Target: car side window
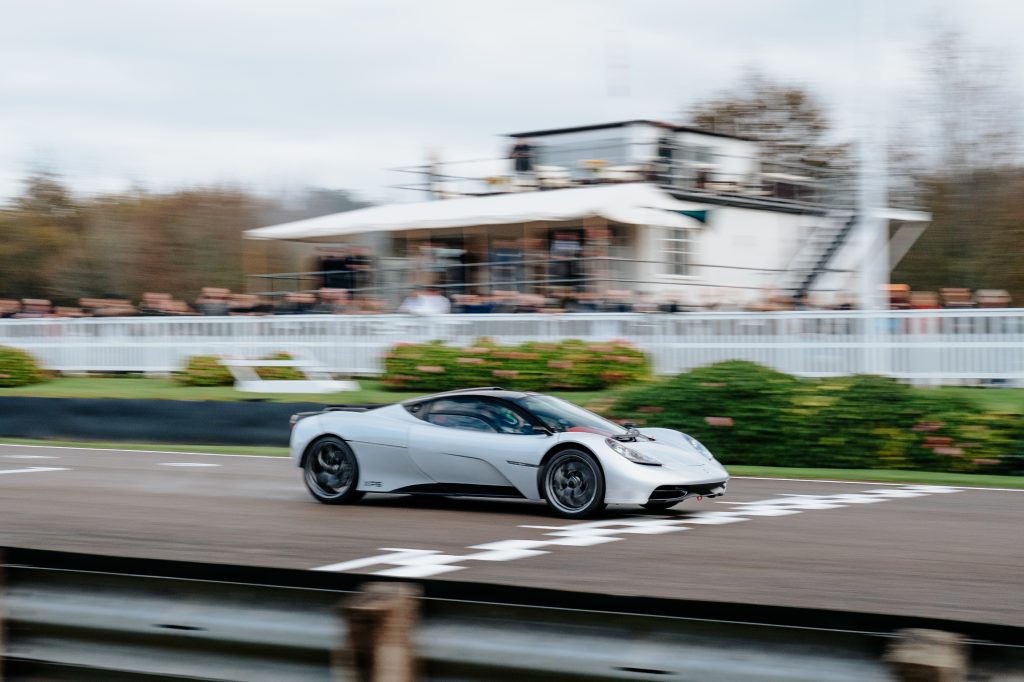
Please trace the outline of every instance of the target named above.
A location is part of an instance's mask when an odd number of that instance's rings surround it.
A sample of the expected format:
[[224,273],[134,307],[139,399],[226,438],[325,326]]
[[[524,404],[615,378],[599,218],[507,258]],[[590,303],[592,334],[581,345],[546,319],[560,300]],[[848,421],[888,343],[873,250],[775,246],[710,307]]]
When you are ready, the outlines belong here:
[[427,415],[426,421],[433,424],[444,427],[460,429],[493,433],[494,429],[482,419],[467,414],[440,412],[435,411]]
[[[437,399],[423,404],[414,414],[421,419],[435,424],[447,426],[439,416],[449,417],[456,415],[476,418],[487,426],[487,431],[508,434],[524,434],[528,435],[538,433],[527,417],[520,411],[499,400],[472,396],[454,396]],[[440,419],[434,419],[435,414]]]

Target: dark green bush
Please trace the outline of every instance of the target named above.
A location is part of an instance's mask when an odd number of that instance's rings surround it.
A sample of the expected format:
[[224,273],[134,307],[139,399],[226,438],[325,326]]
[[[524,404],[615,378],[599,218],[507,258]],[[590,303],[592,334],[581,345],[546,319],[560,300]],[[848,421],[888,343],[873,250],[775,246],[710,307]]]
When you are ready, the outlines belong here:
[[[286,367],[259,367],[255,368],[257,374],[261,379],[270,380],[301,380],[306,378],[302,372],[294,367]],[[289,360],[294,359],[292,355],[286,352],[279,351],[263,357],[263,359],[272,360]]]
[[598,389],[625,383],[636,382],[649,376],[649,362],[644,354],[626,342],[589,343],[577,340],[570,340],[553,343],[530,342],[515,346],[501,346],[488,339],[480,339],[473,346],[465,348],[447,346],[438,341],[422,344],[403,344],[393,347],[384,358],[385,372],[382,383],[393,389],[424,391],[437,391],[473,386],[495,385],[518,390]]
[[777,461],[789,448],[777,437],[783,426],[779,420],[790,418],[789,407],[800,382],[792,376],[746,361],[729,361],[696,369],[669,379],[628,391],[613,404],[612,416],[636,422],[679,429],[707,443],[723,461],[766,465]]
[[16,348],[4,346],[0,346],[0,387],[10,387],[21,386],[44,381],[46,377],[45,373],[41,371],[33,357],[26,352]]
[[[234,384],[234,378],[230,371],[222,364],[218,356],[191,356],[184,370],[175,377],[179,383],[192,386],[229,386]],[[256,372],[260,378],[270,380],[288,380],[305,379],[304,375],[294,367],[257,367]],[[293,359],[290,354],[283,352],[277,352],[262,358],[273,360],[284,360]]]
[[752,363],[736,361],[702,367],[676,377],[628,391],[607,408],[608,416],[682,430],[704,441],[724,463],[781,466],[912,469],[956,472],[1017,473],[1024,471],[1024,415],[985,413],[958,396],[914,389],[885,377],[864,375],[816,380],[801,380]]
[[234,384],[234,378],[228,369],[221,364],[218,356],[191,356],[183,371],[175,376],[176,381],[184,385],[197,386],[222,386]]

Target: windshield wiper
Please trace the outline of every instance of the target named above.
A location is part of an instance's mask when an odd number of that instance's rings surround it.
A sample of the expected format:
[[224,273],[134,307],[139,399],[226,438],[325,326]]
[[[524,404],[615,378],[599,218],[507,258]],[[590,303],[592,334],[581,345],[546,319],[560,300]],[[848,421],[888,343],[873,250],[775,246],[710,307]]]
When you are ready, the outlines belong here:
[[622,434],[614,436],[614,439],[621,442],[635,442],[641,435],[639,431],[634,424],[627,423],[623,425],[627,430],[626,434]]

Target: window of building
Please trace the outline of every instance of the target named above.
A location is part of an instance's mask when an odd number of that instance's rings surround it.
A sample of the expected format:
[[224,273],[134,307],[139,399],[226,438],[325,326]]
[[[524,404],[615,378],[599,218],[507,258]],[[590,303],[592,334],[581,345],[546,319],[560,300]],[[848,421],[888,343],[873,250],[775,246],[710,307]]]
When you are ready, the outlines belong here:
[[555,143],[539,143],[538,148],[539,165],[564,167],[570,170],[573,174],[580,172],[582,162],[597,160],[601,161],[610,166],[626,164],[631,162],[630,146],[628,140],[624,137],[611,137],[604,139]]
[[704,164],[709,164],[713,162],[713,148],[709,146],[693,145],[684,145],[681,149],[681,157],[686,161]]
[[664,262],[664,272],[669,275],[684,276],[692,275],[692,262],[694,230],[685,228],[667,228],[661,246]]

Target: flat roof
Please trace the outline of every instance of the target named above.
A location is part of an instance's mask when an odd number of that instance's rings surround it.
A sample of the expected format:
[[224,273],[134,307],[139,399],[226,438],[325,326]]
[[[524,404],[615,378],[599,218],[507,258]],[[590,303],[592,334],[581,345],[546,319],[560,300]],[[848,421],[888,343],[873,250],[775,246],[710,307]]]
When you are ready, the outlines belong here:
[[688,132],[710,136],[749,141],[753,141],[752,138],[716,132],[696,127],[676,124],[648,119],[634,119],[629,120],[586,125],[506,134],[505,137],[517,138],[530,137],[541,137],[549,135],[580,132],[605,129],[620,128],[637,124],[648,125],[678,132]]

